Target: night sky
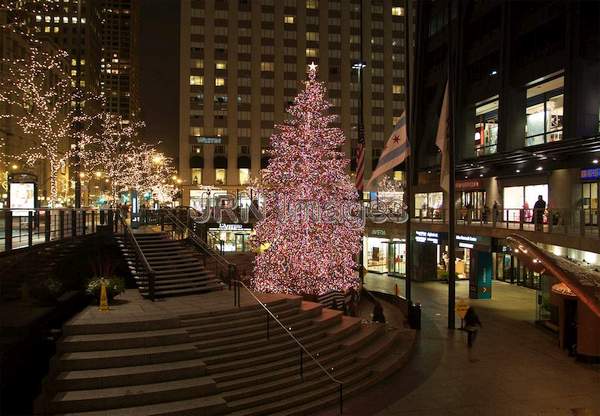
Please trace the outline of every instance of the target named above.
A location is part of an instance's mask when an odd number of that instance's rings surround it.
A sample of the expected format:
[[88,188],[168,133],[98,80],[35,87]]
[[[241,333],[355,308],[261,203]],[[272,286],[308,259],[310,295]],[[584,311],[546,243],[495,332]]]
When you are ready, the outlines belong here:
[[179,0],[136,0],[141,2],[140,23],[139,58],[140,62],[140,93],[142,112],[142,118],[146,124],[145,138],[158,139],[162,141],[161,150],[175,158],[178,153],[178,131],[179,49]]

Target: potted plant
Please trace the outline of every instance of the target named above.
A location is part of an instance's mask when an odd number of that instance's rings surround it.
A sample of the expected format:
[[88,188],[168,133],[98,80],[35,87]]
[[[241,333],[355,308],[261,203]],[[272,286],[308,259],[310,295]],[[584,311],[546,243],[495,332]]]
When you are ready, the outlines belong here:
[[104,283],[106,287],[108,300],[111,301],[117,296],[125,291],[125,282],[123,278],[115,276],[110,277],[96,277],[89,280],[86,288],[86,292],[94,297],[98,301],[100,300],[102,283]]

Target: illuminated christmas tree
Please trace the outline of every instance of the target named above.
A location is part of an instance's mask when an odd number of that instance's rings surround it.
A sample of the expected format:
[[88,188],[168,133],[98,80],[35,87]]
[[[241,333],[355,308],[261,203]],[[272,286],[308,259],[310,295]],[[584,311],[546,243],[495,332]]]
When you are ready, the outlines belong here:
[[317,79],[317,69],[315,64],[309,66],[308,75],[304,90],[296,97],[295,102],[288,110],[290,116],[287,121],[276,127],[278,133],[272,134],[269,166],[261,172],[262,177],[261,192],[265,199],[265,217],[255,225],[255,233],[251,238],[251,245],[260,252],[256,257],[252,285],[257,291],[317,295],[359,286],[358,278],[354,270],[356,265],[353,257],[361,248],[362,224],[354,213],[358,207],[357,194],[347,170],[349,161],[340,149],[345,140],[342,130],[331,126],[337,117],[329,114],[330,105],[326,100],[326,87]]

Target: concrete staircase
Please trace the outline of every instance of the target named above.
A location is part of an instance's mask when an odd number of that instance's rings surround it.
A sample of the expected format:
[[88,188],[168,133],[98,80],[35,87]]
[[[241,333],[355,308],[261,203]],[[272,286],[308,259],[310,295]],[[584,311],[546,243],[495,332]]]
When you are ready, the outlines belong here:
[[[266,313],[256,305],[226,311],[185,315],[174,318],[104,324],[66,325],[55,356],[51,362],[49,375],[43,392],[36,402],[37,414],[118,415],[292,415],[311,414],[320,409],[337,405],[339,389],[308,357],[304,356],[304,378],[299,378],[299,348],[275,322],[270,322],[269,339],[266,335]],[[269,307],[333,376],[344,382],[344,398],[353,395],[383,378],[406,361],[413,344],[414,332],[400,329],[392,330],[380,324],[367,324],[311,302],[303,302],[298,296],[270,302]]]
[[[203,266],[203,262],[199,254],[188,247],[181,241],[168,239],[165,233],[142,233],[134,235],[151,267],[155,272],[155,296],[159,297],[184,295],[207,292],[215,290],[222,290],[225,285]],[[135,252],[123,240],[122,236],[117,236],[118,243],[124,256],[128,263],[129,268],[137,283],[140,291],[144,296],[148,296],[148,288],[146,272],[143,268],[136,266]]]

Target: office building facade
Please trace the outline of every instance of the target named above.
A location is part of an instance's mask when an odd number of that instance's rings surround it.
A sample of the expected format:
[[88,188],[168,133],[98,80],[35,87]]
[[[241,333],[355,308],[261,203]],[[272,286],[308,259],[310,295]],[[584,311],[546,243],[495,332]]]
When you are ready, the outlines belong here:
[[[326,83],[333,112],[339,116],[338,124],[348,139],[344,148],[355,170],[354,151],[357,145],[357,129],[359,102],[359,89],[356,70],[351,67],[361,59],[360,42],[360,1],[321,0],[247,1],[224,2],[193,0],[183,0],[181,4],[180,61],[180,106],[179,173],[184,182],[183,203],[193,203],[206,186],[217,187],[223,192],[239,190],[268,163],[267,150],[274,125],[286,119],[286,109],[293,101],[306,74],[307,65],[314,61],[319,67],[319,78]],[[362,23],[364,74],[364,104],[366,147],[366,164],[365,175],[368,179],[396,119],[403,112],[405,72],[404,15],[404,1],[363,1]]]

